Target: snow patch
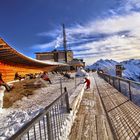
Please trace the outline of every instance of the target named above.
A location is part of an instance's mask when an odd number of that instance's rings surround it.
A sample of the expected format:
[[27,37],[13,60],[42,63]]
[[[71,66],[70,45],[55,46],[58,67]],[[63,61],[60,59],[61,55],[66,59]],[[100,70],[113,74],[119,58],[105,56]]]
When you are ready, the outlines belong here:
[[64,124],[63,123],[62,131],[62,135],[60,137],[61,140],[68,140],[68,137],[70,133],[72,126],[76,117],[76,113],[77,113],[82,99],[84,91],[85,85],[84,88],[82,84],[81,86],[79,86],[73,94],[73,95],[70,96],[70,104],[72,109],[70,113],[67,117]]

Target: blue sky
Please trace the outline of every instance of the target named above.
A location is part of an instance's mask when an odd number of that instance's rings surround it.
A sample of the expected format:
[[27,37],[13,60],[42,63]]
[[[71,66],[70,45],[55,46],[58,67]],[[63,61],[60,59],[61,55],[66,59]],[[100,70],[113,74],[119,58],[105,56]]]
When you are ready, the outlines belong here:
[[61,26],[63,22],[66,26],[67,42],[67,46],[74,51],[74,56],[79,58],[83,58],[87,64],[91,64],[99,59],[113,59],[119,61],[134,58],[140,58],[140,4],[140,0],[0,0],[0,11],[1,15],[0,28],[0,36],[11,46],[19,51],[25,55],[35,58],[34,52],[40,52],[52,50],[55,48],[60,49],[62,48],[62,28]]

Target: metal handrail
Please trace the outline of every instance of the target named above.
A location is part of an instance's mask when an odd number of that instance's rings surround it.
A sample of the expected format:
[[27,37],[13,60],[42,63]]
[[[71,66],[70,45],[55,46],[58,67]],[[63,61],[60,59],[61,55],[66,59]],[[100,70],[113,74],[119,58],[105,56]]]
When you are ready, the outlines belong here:
[[[27,123],[22,126],[16,133],[9,138],[7,139],[10,140],[18,140],[22,138],[26,134],[27,134],[27,138],[25,139],[30,139],[30,135],[29,131],[32,129],[34,129],[35,132],[35,124],[39,123],[39,127],[41,127],[40,125],[40,121],[42,120],[43,117],[43,124],[46,128],[48,130],[44,130],[43,136],[44,135],[43,139],[49,140],[58,139],[58,138],[61,133],[61,129],[63,121],[64,123],[65,114],[70,113],[69,98],[68,93],[66,87],[64,87],[65,79],[61,78],[60,79],[60,91],[61,95],[50,104],[46,107],[37,115]],[[81,77],[80,79],[76,77],[74,79],[74,85],[75,89],[81,82]],[[64,107],[65,108],[65,112],[62,114],[63,113],[58,114],[57,112],[61,112],[60,107],[61,106],[63,106],[62,111]],[[37,133],[38,136],[40,132],[40,139],[42,139],[41,133],[42,129],[35,133]],[[37,140],[36,136],[34,133],[34,139]],[[52,132],[52,128],[55,129],[53,130],[58,132]],[[55,122],[56,123],[59,123],[58,126],[56,126]],[[64,93],[63,90],[63,86],[64,88]],[[56,128],[59,127],[59,131],[58,128]],[[45,119],[45,124],[44,122]],[[50,126],[53,125],[55,126]],[[51,136],[54,135],[56,136]],[[69,94],[70,96],[70,93]],[[58,130],[55,130],[56,129]]]
[[[62,94],[50,104],[44,109],[35,117],[30,121],[24,125],[23,126],[22,128],[18,130],[15,134],[8,139],[9,140],[18,140],[22,138],[22,136],[23,136],[28,133],[29,133],[30,129],[34,127],[36,123],[40,122],[41,119],[44,118],[45,115],[47,118],[47,120],[49,120],[48,115],[49,117],[49,111],[53,111],[51,110],[53,107],[53,106],[57,105],[63,97],[65,99],[66,107],[66,113],[70,113],[69,101],[68,97],[68,93],[66,87],[64,89],[64,93]],[[47,138],[44,139],[52,140],[52,138],[48,136],[50,135],[49,133],[46,135],[48,135]],[[48,130],[48,133],[50,131],[52,130]],[[50,123],[52,122],[48,122],[46,123]]]
[[[110,84],[116,88],[116,89],[122,93],[124,93],[129,99],[129,100],[134,102],[135,104],[140,105],[140,104],[139,104],[133,100],[133,95],[132,86],[134,90],[135,88],[136,90],[136,84],[140,89],[140,82],[138,82],[130,80],[115,76],[112,76],[108,74],[104,73],[98,72],[98,75],[108,82]],[[124,90],[122,84],[123,86],[122,82],[127,83],[128,87]],[[117,85],[115,84],[115,80],[117,80]],[[139,93],[138,91],[140,90],[136,91]],[[112,83],[111,81],[112,79]],[[123,92],[122,90],[123,88]],[[135,85],[132,85],[133,84]]]
[[[133,98],[133,102],[136,103],[134,99],[135,98],[135,100],[138,96],[140,97],[137,93],[140,93],[140,86],[133,85],[135,84],[133,83],[137,84],[137,82],[131,82],[131,80],[128,80],[114,76],[109,75],[104,73],[99,73],[98,71],[98,75],[123,94],[126,95],[128,95],[124,93],[128,93],[132,96],[129,96],[129,99],[121,95],[115,90],[101,80],[101,81],[98,82],[103,82],[103,85],[101,85],[101,92],[99,91],[99,95],[101,98],[102,103],[105,108],[105,112],[107,112],[107,117],[108,115],[110,123],[111,121],[111,128],[115,133],[116,138],[114,139],[127,139],[127,138],[136,140],[137,139],[140,137],[139,132],[139,127],[140,121],[139,116],[140,112],[139,107],[133,104],[130,100],[132,100]],[[138,98],[138,100],[139,102],[140,98]],[[103,90],[103,89],[105,89],[107,90]],[[134,93],[134,98],[133,96]]]
[[139,85],[140,85],[140,82],[138,82],[131,80],[122,78],[117,76],[113,76],[105,73],[102,73],[98,72],[99,75],[103,75],[117,79],[121,79],[120,80],[130,83],[129,82]]

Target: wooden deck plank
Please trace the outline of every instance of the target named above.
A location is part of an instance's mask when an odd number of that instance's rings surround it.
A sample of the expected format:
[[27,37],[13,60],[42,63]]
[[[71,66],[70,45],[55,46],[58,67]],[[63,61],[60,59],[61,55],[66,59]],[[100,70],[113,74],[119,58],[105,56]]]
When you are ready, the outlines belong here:
[[78,131],[76,139],[79,140],[83,139],[82,138],[83,128],[85,119],[85,115],[81,115],[80,118],[81,118],[79,124],[80,127],[78,127]]
[[[77,116],[77,118],[75,122],[70,136],[70,140],[111,140],[115,139],[120,140],[140,140],[140,108],[127,99],[128,98],[123,95],[113,87],[105,81],[99,77],[98,76],[97,74],[94,74],[94,79],[91,79],[92,83],[92,87],[89,91],[85,91]],[[77,133],[75,132],[78,132],[80,136],[76,137]],[[81,114],[84,115],[84,119],[82,119]],[[94,106],[91,105],[94,100]]]
[[[95,77],[98,87],[100,94],[110,119],[118,140],[122,140],[127,139],[127,140],[140,139],[139,132],[140,134],[140,108],[131,102],[123,95],[118,91],[111,86],[111,85],[107,83],[102,79],[95,75]],[[110,106],[108,105],[109,103],[110,105]]]
[[106,115],[102,106],[99,96],[97,88],[95,87],[95,83],[93,79],[91,79],[92,83],[91,89],[90,90],[86,90],[83,96],[78,113],[77,112],[77,117],[73,126],[71,133],[69,137],[69,140],[113,140],[112,134],[109,127],[108,122],[106,118]]

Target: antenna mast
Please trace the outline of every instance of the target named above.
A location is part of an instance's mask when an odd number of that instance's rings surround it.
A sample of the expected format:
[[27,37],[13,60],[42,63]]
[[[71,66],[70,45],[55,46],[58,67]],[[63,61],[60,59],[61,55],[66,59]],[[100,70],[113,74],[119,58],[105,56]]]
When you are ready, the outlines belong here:
[[62,25],[63,29],[63,43],[65,55],[65,61],[67,64],[67,49],[66,38],[65,25],[64,24]]

